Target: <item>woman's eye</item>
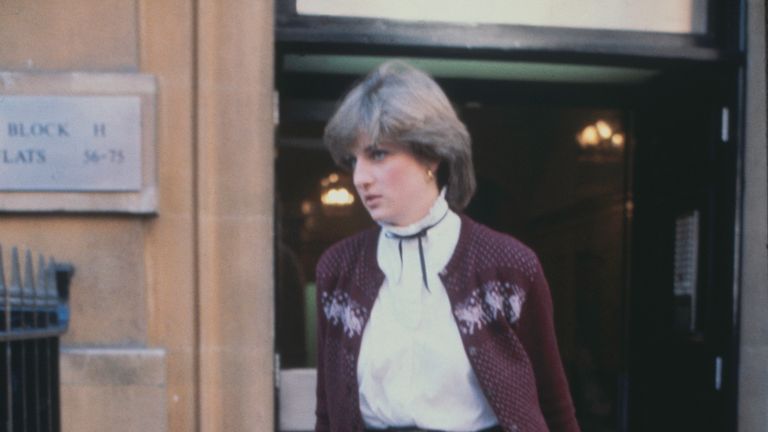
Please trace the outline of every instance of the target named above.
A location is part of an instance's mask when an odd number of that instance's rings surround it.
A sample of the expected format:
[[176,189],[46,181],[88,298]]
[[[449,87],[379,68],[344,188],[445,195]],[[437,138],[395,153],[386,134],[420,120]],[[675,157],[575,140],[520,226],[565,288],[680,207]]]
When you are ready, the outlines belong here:
[[344,158],[342,162],[347,168],[352,169],[355,167],[356,163],[356,157],[352,156],[348,156]]
[[371,159],[376,160],[382,160],[388,153],[387,151],[378,149],[375,149],[371,151],[370,155]]

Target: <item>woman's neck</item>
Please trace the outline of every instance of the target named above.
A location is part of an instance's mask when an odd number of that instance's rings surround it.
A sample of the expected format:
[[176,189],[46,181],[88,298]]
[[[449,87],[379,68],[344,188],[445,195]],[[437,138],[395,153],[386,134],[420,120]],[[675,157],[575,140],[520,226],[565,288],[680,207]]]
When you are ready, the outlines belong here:
[[443,217],[449,209],[445,196],[445,188],[436,194],[428,206],[420,213],[421,217],[413,220],[409,223],[401,224],[392,224],[380,222],[379,224],[386,230],[399,235],[408,235],[417,232],[426,227],[435,224]]

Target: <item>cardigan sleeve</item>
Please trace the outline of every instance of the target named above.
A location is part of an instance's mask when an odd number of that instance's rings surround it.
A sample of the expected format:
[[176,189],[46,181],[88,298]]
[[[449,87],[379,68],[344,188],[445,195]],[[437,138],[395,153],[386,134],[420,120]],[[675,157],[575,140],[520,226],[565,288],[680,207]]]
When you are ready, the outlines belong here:
[[564,371],[557,344],[554,326],[552,301],[549,287],[540,264],[536,258],[536,270],[533,283],[526,294],[525,309],[521,316],[519,330],[519,337],[525,348],[532,364],[535,377],[541,410],[551,432],[576,432],[580,431],[576,418],[567,380]]

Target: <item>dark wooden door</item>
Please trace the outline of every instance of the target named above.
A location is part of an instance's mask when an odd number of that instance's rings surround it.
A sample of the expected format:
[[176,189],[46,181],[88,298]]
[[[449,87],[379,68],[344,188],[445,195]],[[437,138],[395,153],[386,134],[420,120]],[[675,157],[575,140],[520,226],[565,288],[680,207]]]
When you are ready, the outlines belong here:
[[633,208],[630,278],[628,368],[628,430],[633,431],[735,431],[736,360],[734,308],[735,218],[738,138],[735,133],[736,103],[736,74],[723,71],[697,75],[696,68],[668,74],[649,83],[635,116]]

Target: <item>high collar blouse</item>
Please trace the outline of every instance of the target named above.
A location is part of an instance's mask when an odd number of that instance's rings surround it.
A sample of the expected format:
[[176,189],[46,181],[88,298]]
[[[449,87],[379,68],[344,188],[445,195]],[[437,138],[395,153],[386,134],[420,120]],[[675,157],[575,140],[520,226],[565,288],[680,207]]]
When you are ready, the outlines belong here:
[[[482,392],[465,352],[446,292],[438,273],[446,266],[452,255],[459,239],[461,220],[448,206],[443,191],[426,216],[415,224],[405,227],[382,226],[377,252],[378,264],[385,277],[364,332],[357,367],[361,412],[367,428],[407,426],[450,431],[464,431],[479,430],[497,424],[497,420]],[[420,239],[428,287],[424,283],[420,258],[419,238],[401,239],[430,227]]]

